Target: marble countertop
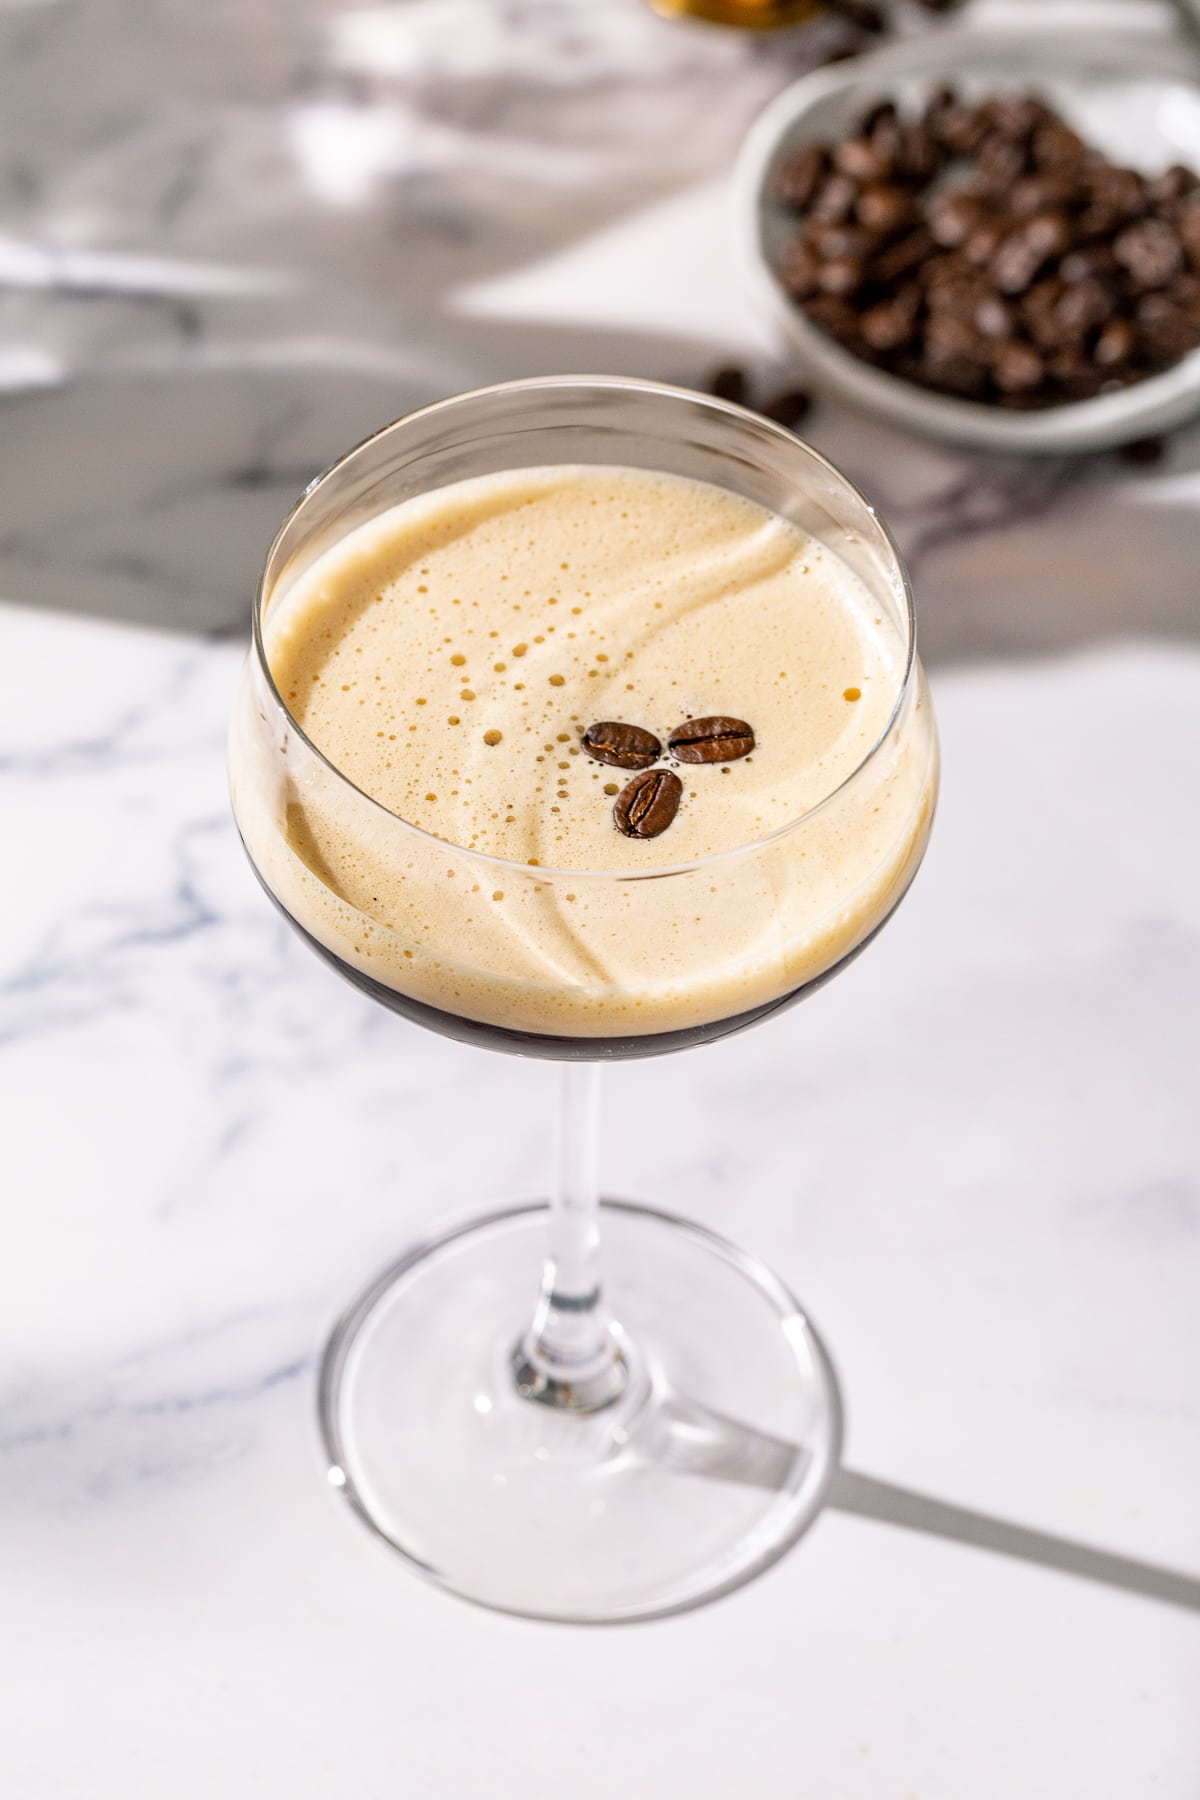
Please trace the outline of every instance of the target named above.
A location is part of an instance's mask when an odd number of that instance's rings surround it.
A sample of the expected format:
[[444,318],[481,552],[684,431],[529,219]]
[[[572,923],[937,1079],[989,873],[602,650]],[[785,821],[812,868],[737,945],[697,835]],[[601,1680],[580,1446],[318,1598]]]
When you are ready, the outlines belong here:
[[[534,1626],[471,1609],[414,1579],[360,1528],[323,1483],[314,1423],[314,1358],[334,1315],[370,1272],[423,1234],[540,1188],[550,1070],[425,1036],[336,984],[265,906],[238,848],[224,796],[223,736],[258,560],[279,516],[308,476],[364,431],[427,397],[509,375],[588,368],[697,382],[731,354],[778,381],[783,355],[748,303],[730,253],[729,160],[752,113],[815,53],[812,38],[756,43],[656,19],[635,0],[412,0],[400,5],[29,0],[0,9],[0,65],[8,75],[0,175],[0,593],[0,909],[0,1220],[0,1792],[17,1800],[184,1800],[530,1793],[809,1800],[1119,1800],[1200,1794],[1200,1147],[1196,1125],[1200,718],[1200,430],[1176,438],[1163,464],[986,462],[923,446],[826,402],[810,433],[881,505],[911,562],[945,750],[945,792],[933,846],[912,898],[870,953],[810,1003],[732,1043],[653,1065],[661,1105],[604,1139],[605,1187],[687,1213],[753,1249],[797,1288],[835,1350],[848,1404],[846,1467],[811,1535],[767,1577],[700,1613],[604,1633]],[[1037,5],[1037,19],[1167,32],[1171,9],[1145,0]],[[981,3],[976,19],[1029,18],[1032,2]],[[633,1065],[611,1071],[612,1108],[646,1077]]]

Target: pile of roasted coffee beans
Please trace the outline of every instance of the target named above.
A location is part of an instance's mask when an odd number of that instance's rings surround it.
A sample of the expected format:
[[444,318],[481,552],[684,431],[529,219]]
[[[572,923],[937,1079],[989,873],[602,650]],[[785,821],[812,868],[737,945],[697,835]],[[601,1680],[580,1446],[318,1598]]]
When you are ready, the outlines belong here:
[[800,147],[776,172],[774,198],[800,221],[778,265],[779,277],[807,318],[858,357],[930,390],[1011,408],[1039,408],[1089,397],[1160,372],[1200,345],[1200,176],[1179,165],[1151,178],[1107,161],[1034,95],[999,94],[970,105],[944,88],[934,94],[919,117],[904,119],[892,103],[877,104],[841,142]]

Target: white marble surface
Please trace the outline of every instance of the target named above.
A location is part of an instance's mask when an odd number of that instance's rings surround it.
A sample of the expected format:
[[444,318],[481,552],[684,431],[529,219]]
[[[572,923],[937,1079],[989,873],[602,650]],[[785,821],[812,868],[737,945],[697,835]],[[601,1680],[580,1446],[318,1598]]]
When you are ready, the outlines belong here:
[[[275,920],[243,863],[226,810],[222,740],[250,587],[266,535],[298,485],[351,437],[423,396],[505,374],[585,366],[699,380],[720,348],[777,365],[730,268],[724,175],[744,121],[802,57],[652,20],[633,0],[413,0],[399,7],[34,3],[0,11],[2,412],[0,679],[0,1144],[0,1793],[15,1800],[522,1794],[551,1780],[561,1794],[824,1800],[1193,1799],[1200,1791],[1200,1162],[1195,1103],[1200,932],[1200,662],[1195,573],[1200,441],[1189,433],[1160,468],[968,463],[824,406],[811,433],[888,511],[913,562],[945,744],[946,789],[933,847],[912,897],[872,952],[811,1003],[733,1043],[651,1066],[663,1105],[605,1141],[606,1185],[692,1214],[763,1255],[804,1295],[836,1351],[849,1405],[848,1471],[810,1537],[770,1576],[704,1613],[598,1634],[518,1624],[472,1610],[413,1579],[358,1527],[323,1484],[313,1424],[313,1357],[334,1312],[372,1268],[424,1233],[539,1187],[548,1071],[427,1037],[344,990]],[[1164,10],[1100,1],[1075,11],[1161,31]],[[612,1072],[609,1109],[648,1078],[633,1066]]]

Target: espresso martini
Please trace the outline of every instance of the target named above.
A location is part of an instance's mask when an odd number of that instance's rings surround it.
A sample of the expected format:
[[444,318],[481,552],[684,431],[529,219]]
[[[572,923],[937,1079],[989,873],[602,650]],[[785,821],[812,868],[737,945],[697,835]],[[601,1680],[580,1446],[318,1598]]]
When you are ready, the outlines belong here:
[[905,686],[906,646],[898,625],[834,549],[769,510],[708,483],[626,467],[584,465],[518,469],[464,481],[404,502],[350,531],[276,592],[262,626],[265,657],[294,741],[267,745],[248,694],[234,726],[232,770],[237,817],[256,867],[282,906],[316,943],[373,985],[442,1013],[512,1031],[582,1039],[667,1033],[760,1010],[819,978],[866,939],[897,902],[922,856],[937,784],[936,731],[920,677]]

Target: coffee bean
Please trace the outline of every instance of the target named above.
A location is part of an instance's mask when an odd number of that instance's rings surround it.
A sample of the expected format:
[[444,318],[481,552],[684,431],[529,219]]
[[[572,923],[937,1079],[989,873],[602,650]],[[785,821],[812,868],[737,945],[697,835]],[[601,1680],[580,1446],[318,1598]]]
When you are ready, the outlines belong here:
[[877,154],[890,170],[896,170],[902,151],[905,136],[895,104],[885,102],[874,108],[868,113],[860,128],[860,135],[868,139]]
[[828,9],[859,30],[870,35],[881,35],[887,29],[887,19],[881,7],[872,0],[827,0]]
[[962,398],[976,398],[983,393],[987,385],[987,371],[982,362],[974,355],[960,353],[927,340],[917,367],[918,379],[924,384]]
[[979,272],[973,270],[957,257],[949,256],[931,264],[926,273],[926,300],[931,320],[951,315],[968,320],[979,302],[993,291]]
[[1109,320],[1098,335],[1092,351],[1093,361],[1103,369],[1126,363],[1131,355],[1134,347],[1134,331],[1128,320],[1121,316]]
[[1013,336],[1015,322],[1011,308],[997,295],[990,294],[983,297],[975,307],[973,318],[975,327],[985,338],[1002,339]]
[[826,293],[820,293],[807,300],[804,307],[806,316],[837,341],[851,347],[856,345],[860,337],[860,313],[845,300]]
[[1026,147],[1022,141],[997,131],[986,135],[976,154],[977,163],[986,184],[999,189],[1009,189],[1027,168]]
[[1165,220],[1148,218],[1129,226],[1116,237],[1112,247],[1115,258],[1128,272],[1140,287],[1157,288],[1165,286],[1183,267],[1183,248],[1178,234]]
[[855,294],[862,285],[864,269],[863,260],[853,257],[844,256],[831,258],[822,262],[817,271],[816,284],[819,290],[832,296],[845,298]]
[[1038,271],[1049,258],[1064,249],[1069,238],[1069,230],[1064,215],[1059,212],[1038,213],[1016,227],[1003,241],[992,258],[989,267],[997,288],[1005,295],[1019,295],[1028,288]]
[[1190,194],[1180,206],[1176,219],[1176,225],[1179,237],[1190,263],[1195,270],[1200,271],[1200,194]]
[[820,260],[806,239],[798,238],[789,247],[779,268],[779,275],[784,285],[794,297],[803,300],[816,291]]
[[902,128],[897,159],[897,172],[910,180],[924,183],[933,176],[939,165],[939,149],[933,134],[924,123],[920,122]]
[[1059,119],[1048,118],[1037,126],[1032,136],[1031,149],[1032,158],[1037,167],[1044,170],[1060,170],[1075,166],[1086,157],[1087,151],[1082,139]]
[[870,138],[858,137],[844,140],[833,148],[832,157],[835,168],[842,174],[854,182],[869,182],[882,180],[893,171],[890,159],[878,151]]
[[811,394],[802,389],[788,389],[770,400],[761,408],[765,416],[791,430],[795,430],[807,417],[811,411],[813,403]]
[[1184,274],[1173,283],[1170,291],[1172,296],[1189,318],[1200,323],[1200,277]]
[[1069,283],[1095,277],[1109,277],[1117,271],[1118,265],[1110,245],[1095,244],[1068,251],[1060,260],[1058,271],[1064,281]]
[[616,721],[599,721],[588,726],[582,738],[582,747],[588,756],[601,763],[628,769],[646,770],[663,752],[660,740],[652,733],[640,727]]
[[715,397],[738,404],[746,404],[748,389],[746,373],[740,366],[728,365],[716,371],[709,382],[709,392]]
[[822,144],[806,144],[788,158],[776,172],[773,189],[774,196],[778,203],[792,210],[803,211],[808,207],[821,181],[827,173],[829,165],[828,151]]
[[870,107],[864,115],[858,127],[857,136],[874,137],[878,131],[883,130],[890,132],[899,129],[899,117],[896,105],[890,101],[881,101]]
[[843,174],[834,174],[822,183],[810,204],[809,217],[816,221],[834,224],[844,223],[853,215],[859,191],[856,183]]
[[1146,209],[1144,181],[1138,171],[1099,161],[1089,163],[1078,172],[1083,191],[1093,203],[1104,207],[1117,216],[1131,219],[1140,215]]
[[888,286],[920,267],[932,248],[932,240],[928,232],[922,228],[918,228],[890,245],[875,261],[874,271],[882,285]]
[[1160,436],[1152,436],[1131,441],[1121,446],[1119,452],[1122,460],[1134,466],[1143,467],[1155,466],[1162,461],[1166,448],[1165,440]]
[[1159,365],[1173,363],[1200,345],[1200,324],[1165,294],[1154,292],[1141,298],[1135,309],[1136,345],[1149,359]]
[[1009,233],[990,263],[991,276],[1001,293],[1024,293],[1045,260],[1045,253],[1029,243],[1022,228]]
[[1049,208],[1059,208],[1073,204],[1077,194],[1076,184],[1067,178],[1049,172],[1021,177],[1014,184],[1008,196],[1008,208],[1015,217],[1026,217]]
[[931,209],[928,220],[930,232],[935,242],[944,247],[956,247],[964,242],[983,217],[983,202],[971,194],[959,192],[947,196]]
[[1098,238],[1108,239],[1125,224],[1141,216],[1147,210],[1142,180],[1136,172],[1105,164],[1087,164],[1079,172],[1082,196],[1086,201],[1076,220],[1077,236],[1083,240]]
[[988,123],[977,110],[959,103],[951,95],[947,103],[935,106],[926,115],[926,123],[937,141],[954,155],[969,156],[974,154],[988,134]]
[[1145,182],[1144,189],[1146,199],[1154,206],[1166,206],[1180,199],[1185,195],[1196,190],[1200,180],[1193,171],[1177,163],[1159,175]]
[[1068,285],[1054,305],[1053,316],[1066,335],[1073,337],[1085,336],[1106,321],[1115,309],[1111,291],[1095,278],[1086,278]]
[[980,108],[980,112],[989,125],[1001,136],[1021,144],[1028,139],[1037,127],[1046,123],[1047,109],[1038,101],[1028,96],[1001,94],[984,101]]
[[980,356],[985,352],[968,311],[960,311],[957,307],[950,310],[931,312],[925,321],[925,343],[944,353],[952,353],[970,356]]
[[1007,393],[1027,392],[1036,388],[1043,379],[1044,367],[1042,360],[1032,347],[1017,340],[996,345],[992,367],[993,378],[998,388]]
[[1074,399],[1088,398],[1100,392],[1107,379],[1102,371],[1089,361],[1085,353],[1077,347],[1059,348],[1047,356],[1045,362],[1046,375],[1065,398]]
[[910,284],[889,300],[883,301],[864,311],[861,320],[861,331],[865,343],[874,351],[891,351],[910,341],[913,335],[920,306],[920,293],[915,284]]
[[973,267],[983,267],[989,263],[1006,234],[1007,226],[1003,220],[996,218],[986,218],[971,233],[962,247],[962,254],[965,261]]
[[721,714],[688,721],[676,728],[669,736],[668,749],[680,761],[686,763],[725,763],[742,757],[755,750],[754,730],[744,721]]
[[910,222],[913,216],[913,199],[906,189],[893,183],[878,182],[866,184],[859,194],[856,207],[857,218],[868,230],[888,235],[895,233]]
[[872,248],[871,234],[859,227],[847,224],[839,225],[813,222],[804,233],[804,241],[814,249],[818,257],[826,260],[850,257],[862,260]]
[[682,795],[682,783],[672,770],[660,768],[646,770],[634,776],[617,797],[613,805],[613,818],[618,829],[628,837],[639,839],[655,838],[668,828],[676,816]]
[[1048,209],[1032,216],[1025,227],[1028,238],[1039,247],[1045,257],[1058,256],[1067,246],[1071,238],[1069,221],[1060,209]]

